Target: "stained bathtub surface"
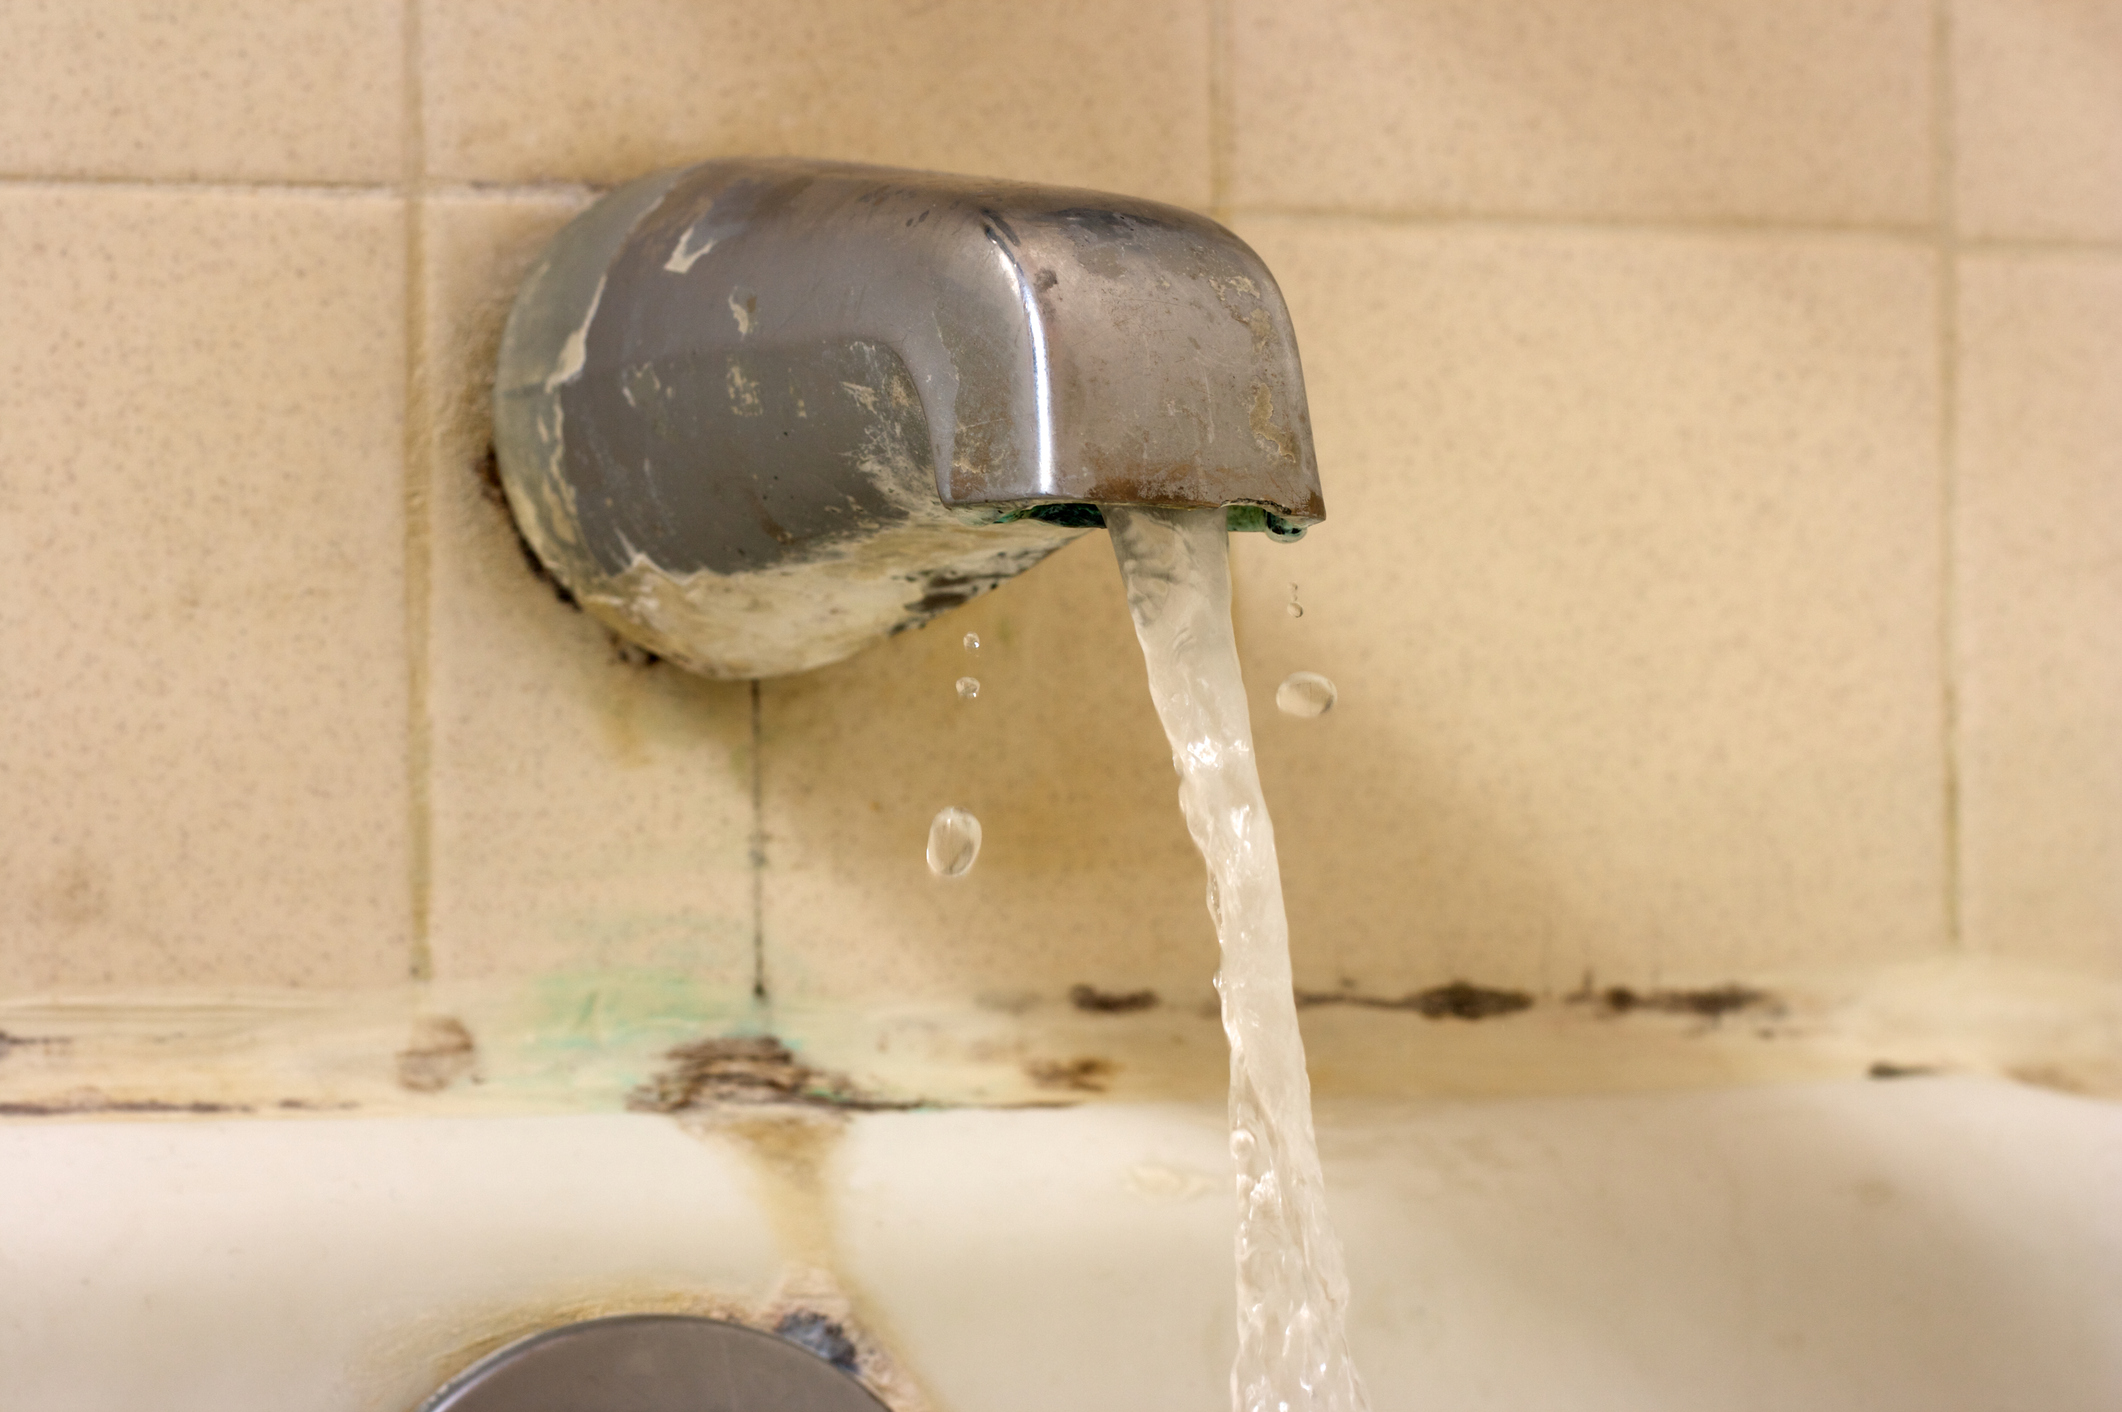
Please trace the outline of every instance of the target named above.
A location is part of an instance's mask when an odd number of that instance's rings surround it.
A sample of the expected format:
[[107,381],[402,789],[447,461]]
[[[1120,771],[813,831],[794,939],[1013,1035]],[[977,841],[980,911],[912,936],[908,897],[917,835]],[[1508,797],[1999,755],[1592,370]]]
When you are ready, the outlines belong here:
[[[492,1339],[586,1311],[768,1300],[798,1264],[844,1294],[855,1329],[891,1352],[910,1395],[941,1412],[1222,1412],[1231,1350],[1230,1185],[1219,1110],[1209,1106],[1117,1104],[1064,1111],[937,1110],[732,1126],[655,1116],[24,1123],[0,1125],[0,1404],[15,1412],[272,1407],[290,1412],[403,1412]],[[1349,1245],[1354,1345],[1379,1408],[1567,1412],[1897,1412],[2105,1412],[2122,1395],[2122,1106],[1981,1079],[1912,1078],[1668,1094],[1325,1106],[1319,1124],[1334,1216]]]

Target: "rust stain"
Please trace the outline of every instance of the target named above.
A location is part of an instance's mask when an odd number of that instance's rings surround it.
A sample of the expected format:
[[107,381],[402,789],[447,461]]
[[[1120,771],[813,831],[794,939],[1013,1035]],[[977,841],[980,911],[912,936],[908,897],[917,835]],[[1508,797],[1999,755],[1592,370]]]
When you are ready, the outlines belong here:
[[710,1038],[678,1046],[665,1053],[672,1064],[636,1088],[628,1097],[626,1106],[636,1111],[668,1113],[722,1105],[778,1104],[860,1111],[902,1111],[924,1106],[918,1102],[884,1099],[864,1092],[847,1077],[805,1065],[774,1036]]
[[444,1090],[457,1080],[473,1074],[477,1063],[476,1043],[467,1027],[454,1017],[423,1017],[416,1021],[411,1043],[396,1055],[397,1079],[401,1087],[414,1092],[430,1093]]
[[779,1336],[807,1349],[847,1374],[858,1374],[861,1370],[860,1349],[840,1322],[819,1311],[811,1309],[798,1309],[787,1312],[774,1326],[773,1331]]
[[2094,1096],[2100,1092],[2100,1087],[2059,1064],[2036,1063],[2011,1066],[2006,1071],[2006,1076],[2016,1082],[2077,1096]]

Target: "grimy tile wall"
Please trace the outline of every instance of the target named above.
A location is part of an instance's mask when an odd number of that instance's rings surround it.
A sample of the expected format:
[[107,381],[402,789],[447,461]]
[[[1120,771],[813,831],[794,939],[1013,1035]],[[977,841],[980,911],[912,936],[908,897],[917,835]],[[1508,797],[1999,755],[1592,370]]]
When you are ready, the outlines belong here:
[[[1214,944],[1104,537],[1095,534],[971,608],[823,672],[750,689],[634,662],[528,573],[482,475],[484,378],[505,301],[541,242],[601,188],[658,166],[735,153],[797,153],[1084,184],[1209,209],[1259,248],[1283,282],[1303,348],[1331,520],[1301,545],[1238,544],[1239,619],[1305,983],[1397,990],[1460,976],[1558,991],[1580,982],[1708,980],[1969,952],[2122,977],[2122,4],[2114,0],[1624,0],[1158,0],[725,3],[663,0],[300,4],[5,0],[0,109],[0,993],[17,998],[228,986],[355,990],[423,980],[672,975],[733,993],[947,1000],[1102,986],[1203,990]],[[983,817],[987,849],[970,879],[944,886],[920,865],[926,819],[946,803]],[[1300,667],[1335,678],[1341,704],[1317,722],[1278,716],[1271,688]]]

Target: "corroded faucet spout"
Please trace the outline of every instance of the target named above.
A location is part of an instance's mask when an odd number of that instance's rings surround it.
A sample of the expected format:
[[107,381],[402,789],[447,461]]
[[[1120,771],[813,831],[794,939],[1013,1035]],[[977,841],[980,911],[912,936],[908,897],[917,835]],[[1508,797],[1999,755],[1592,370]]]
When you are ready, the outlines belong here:
[[526,284],[508,324],[496,386],[497,445],[510,502],[531,544],[588,608],[658,651],[715,676],[768,675],[821,664],[982,592],[1096,522],[1100,503],[1234,507],[1233,525],[1292,535],[1324,516],[1295,341],[1278,289],[1257,255],[1214,221],[1167,205],[1078,191],[842,164],[744,159],[649,176],[608,196],[562,232]]

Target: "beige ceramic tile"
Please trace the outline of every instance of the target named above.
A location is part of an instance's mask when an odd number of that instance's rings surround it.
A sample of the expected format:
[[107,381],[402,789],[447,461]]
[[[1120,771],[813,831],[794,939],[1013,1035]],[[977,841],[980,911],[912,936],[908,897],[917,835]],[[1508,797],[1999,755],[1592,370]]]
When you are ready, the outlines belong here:
[[2115,0],[1952,0],[1954,160],[1957,214],[1963,233],[1993,237],[2055,237],[2111,241],[2122,239],[2122,4]]
[[[1204,902],[1204,874],[1176,807],[1177,789],[1105,535],[1095,531],[987,597],[830,669],[767,684],[764,764],[768,859],[764,917],[770,982],[778,998],[883,1003],[896,999],[1050,998],[1079,983],[1110,990],[1157,989],[1172,1000],[1205,1000],[1217,953]],[[945,805],[970,809],[983,823],[983,847],[972,873],[949,882],[932,877],[923,859],[929,821]],[[979,679],[980,695],[966,703],[953,689],[961,674]],[[977,653],[961,645],[967,631],[981,638]]]
[[0,84],[0,174],[298,182],[382,182],[396,179],[402,166],[404,48],[401,5],[370,0],[190,0],[177,6],[153,0],[3,0],[0,23],[6,35],[6,82]]
[[1237,205],[1583,217],[1917,223],[1932,210],[1932,20],[1928,6],[1891,0],[1582,5],[1561,0],[1321,0],[1308,4],[1236,0],[1234,14],[1232,198]]
[[605,629],[561,601],[528,568],[505,509],[481,474],[491,437],[485,401],[501,325],[522,273],[578,201],[468,198],[432,200],[425,210],[429,391],[435,414],[432,464],[432,946],[438,980],[531,977],[561,993],[577,982],[610,995],[622,980],[634,1002],[662,1009],[708,987],[748,993],[752,978],[750,694],[746,684],[710,683],[666,666],[625,661]]
[[407,931],[406,674],[402,569],[403,225],[399,204],[386,198],[174,194],[0,189],[0,297],[10,328],[0,359],[0,648],[8,665],[0,678],[0,783],[10,814],[0,855],[0,936],[7,990],[228,983],[335,986],[387,982],[405,975]]
[[539,1],[469,0],[428,7],[423,19],[428,169],[445,179],[616,181],[662,166],[739,154],[816,156],[1055,181],[1198,205],[1208,200],[1208,16],[1205,0],[1092,0],[1072,6],[998,4],[988,0],[894,0],[861,6],[814,0],[763,6],[726,0]]
[[1982,950],[2122,975],[2122,547],[2122,259],[1997,257],[1964,260],[1961,284],[1957,524],[1964,922],[1969,943]]
[[[1356,221],[1256,218],[1240,225],[1281,279],[1302,342],[1329,520],[1298,546],[1240,542],[1240,628],[1288,891],[1300,981],[1394,991],[1455,976],[1569,990],[1590,970],[1606,981],[1714,981],[1784,968],[1905,958],[1943,945],[1940,509],[1933,257],[1884,240],[1418,230]],[[1324,672],[1341,690],[1330,715],[1297,721],[1272,706],[1275,683],[1296,669]],[[1305,616],[1286,613],[1293,582]]]

